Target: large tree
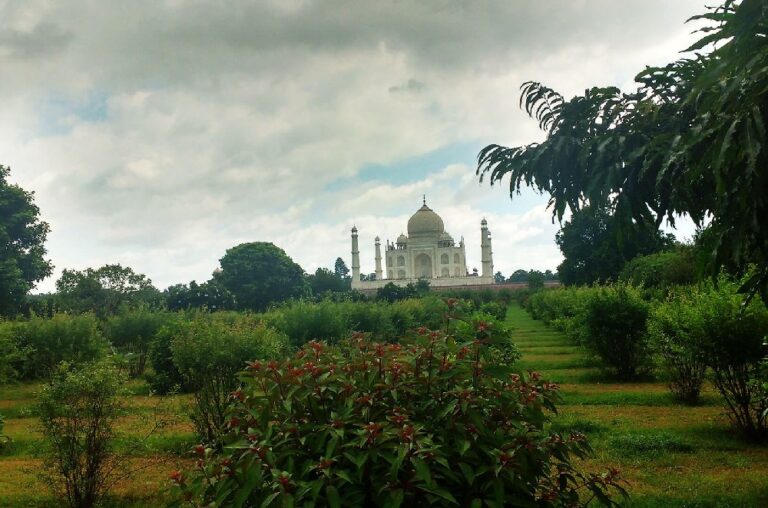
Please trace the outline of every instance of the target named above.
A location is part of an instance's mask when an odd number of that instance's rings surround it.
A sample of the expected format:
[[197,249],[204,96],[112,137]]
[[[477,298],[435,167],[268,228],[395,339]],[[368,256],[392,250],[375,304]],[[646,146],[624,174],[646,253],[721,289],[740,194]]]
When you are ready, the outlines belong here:
[[590,284],[617,279],[621,271],[627,262],[638,256],[650,254],[671,248],[674,243],[674,236],[661,234],[653,225],[642,227],[634,224],[631,230],[623,230],[621,235],[616,221],[605,209],[598,207],[585,207],[574,213],[570,220],[566,222],[556,236],[556,241],[565,259],[558,267],[559,280],[564,284]]
[[137,273],[129,267],[124,267],[119,264],[108,264],[96,269],[90,268],[81,271],[68,269],[63,270],[62,274],[55,284],[58,292],[57,303],[62,309],[72,312],[84,312],[91,311],[102,317],[112,314],[122,305],[146,304],[152,306],[159,305],[162,299],[158,290],[152,285],[152,281],[143,274]]
[[732,264],[745,272],[756,266],[756,272],[745,289],[759,291],[768,303],[768,106],[768,2],[764,0],[725,1],[723,5],[693,19],[705,22],[704,36],[688,50],[688,56],[667,66],[647,68],[636,77],[638,88],[629,94],[612,87],[591,89],[569,100],[540,83],[528,82],[522,88],[521,104],[546,133],[546,141],[510,148],[493,144],[480,151],[477,171],[497,182],[509,174],[511,195],[526,184],[549,194],[554,213],[561,219],[567,208],[575,211],[587,204],[609,203],[613,215],[622,223],[672,221],[680,214],[687,214],[699,225],[709,224],[715,239],[713,270]]
[[8,167],[0,165],[0,315],[13,315],[22,309],[26,296],[36,283],[51,274],[52,267],[50,261],[45,259],[46,252],[44,245],[50,226],[39,219],[39,209],[34,203],[33,194],[7,181],[10,171]]
[[220,260],[221,269],[214,274],[214,278],[235,296],[238,308],[263,311],[270,304],[306,294],[307,288],[303,269],[297,264],[281,249],[271,243],[263,242],[254,242],[239,245],[229,249]]

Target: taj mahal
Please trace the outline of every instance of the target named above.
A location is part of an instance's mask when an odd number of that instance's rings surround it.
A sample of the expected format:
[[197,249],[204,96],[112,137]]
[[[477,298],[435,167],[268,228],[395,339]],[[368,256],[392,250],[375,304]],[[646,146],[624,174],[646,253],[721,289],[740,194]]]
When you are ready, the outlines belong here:
[[422,206],[412,215],[407,224],[407,235],[401,234],[394,243],[386,242],[384,256],[386,271],[386,279],[382,265],[382,254],[380,237],[375,237],[375,280],[360,280],[360,255],[358,243],[358,230],[354,225],[351,231],[352,253],[352,288],[360,290],[375,290],[391,282],[402,286],[427,278],[432,286],[444,287],[485,285],[494,283],[491,235],[485,219],[481,220],[481,236],[482,270],[479,275],[476,270],[470,274],[467,269],[464,237],[457,244],[452,236],[446,231],[442,218],[428,206],[424,197]]

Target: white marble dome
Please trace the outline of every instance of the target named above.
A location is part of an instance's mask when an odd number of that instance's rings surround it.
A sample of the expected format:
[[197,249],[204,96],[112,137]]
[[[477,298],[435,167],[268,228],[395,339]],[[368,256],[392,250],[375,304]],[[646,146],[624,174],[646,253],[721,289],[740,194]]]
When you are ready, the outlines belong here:
[[444,224],[441,217],[424,204],[409,220],[407,226],[408,236],[419,235],[432,235],[437,236],[445,232]]

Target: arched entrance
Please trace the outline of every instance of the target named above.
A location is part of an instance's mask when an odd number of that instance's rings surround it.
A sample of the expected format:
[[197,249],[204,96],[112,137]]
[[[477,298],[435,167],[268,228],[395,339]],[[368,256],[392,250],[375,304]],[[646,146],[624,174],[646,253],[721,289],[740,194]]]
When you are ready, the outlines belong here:
[[433,278],[432,261],[430,256],[423,253],[416,256],[415,260],[416,276],[419,278]]

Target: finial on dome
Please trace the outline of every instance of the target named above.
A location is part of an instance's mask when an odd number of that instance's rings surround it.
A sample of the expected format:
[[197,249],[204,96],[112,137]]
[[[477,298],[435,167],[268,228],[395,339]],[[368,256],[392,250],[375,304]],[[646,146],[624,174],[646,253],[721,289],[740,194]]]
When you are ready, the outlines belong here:
[[423,196],[423,205],[426,205],[426,197],[424,193]]

